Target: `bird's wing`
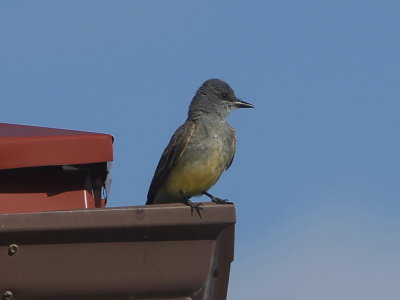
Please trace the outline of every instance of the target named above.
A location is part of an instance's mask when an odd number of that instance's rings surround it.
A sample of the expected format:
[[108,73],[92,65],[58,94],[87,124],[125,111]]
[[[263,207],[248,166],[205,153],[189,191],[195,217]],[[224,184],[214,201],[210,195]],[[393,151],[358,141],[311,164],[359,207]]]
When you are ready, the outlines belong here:
[[234,129],[232,128],[231,127],[232,131],[232,134],[231,132],[232,137],[231,144],[230,142],[231,152],[231,158],[228,163],[225,169],[226,170],[228,170],[232,163],[235,155],[236,145],[236,134]]
[[169,174],[175,165],[178,159],[182,156],[191,137],[197,126],[195,122],[191,121],[186,121],[183,125],[178,128],[172,137],[169,143],[165,149],[161,157],[156,169],[148,192],[146,204],[152,204],[155,196],[159,188],[163,185]]

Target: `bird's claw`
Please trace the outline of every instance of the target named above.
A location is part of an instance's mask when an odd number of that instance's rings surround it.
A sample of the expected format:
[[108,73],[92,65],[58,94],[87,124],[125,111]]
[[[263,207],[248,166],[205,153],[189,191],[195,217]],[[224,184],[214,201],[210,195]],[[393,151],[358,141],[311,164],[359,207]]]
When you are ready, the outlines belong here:
[[210,198],[212,202],[216,203],[217,204],[233,204],[233,202],[231,202],[226,199],[222,199],[214,196],[205,191],[204,190],[203,194]]
[[187,205],[191,207],[191,215],[193,215],[193,210],[195,210],[197,214],[198,214],[201,219],[202,215],[201,217],[201,211],[204,211],[204,209],[205,208],[201,207],[201,203],[197,203],[193,202],[188,199],[185,203]]
[[230,202],[230,201],[226,199],[221,199],[216,197],[212,197],[214,198],[211,198],[212,202],[216,203],[217,204],[233,204],[233,202]]

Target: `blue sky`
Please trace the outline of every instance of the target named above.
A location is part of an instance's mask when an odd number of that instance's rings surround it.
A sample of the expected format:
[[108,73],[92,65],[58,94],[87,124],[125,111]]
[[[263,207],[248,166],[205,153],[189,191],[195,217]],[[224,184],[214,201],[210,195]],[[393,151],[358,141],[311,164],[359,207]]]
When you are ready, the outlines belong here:
[[113,178],[109,206],[140,205],[144,203],[149,183],[161,153],[175,129],[185,120],[189,102],[198,86],[207,79],[216,77],[226,80],[241,98],[256,105],[256,109],[234,111],[228,120],[237,129],[238,144],[235,162],[210,192],[235,202],[238,215],[235,258],[232,268],[228,299],[305,299],[398,299],[400,295],[400,142],[398,136],[400,124],[400,1],[379,1],[102,1],[91,1],[3,1],[0,5],[0,76],[1,122],[15,123],[110,133],[115,137],[115,160],[112,171]]

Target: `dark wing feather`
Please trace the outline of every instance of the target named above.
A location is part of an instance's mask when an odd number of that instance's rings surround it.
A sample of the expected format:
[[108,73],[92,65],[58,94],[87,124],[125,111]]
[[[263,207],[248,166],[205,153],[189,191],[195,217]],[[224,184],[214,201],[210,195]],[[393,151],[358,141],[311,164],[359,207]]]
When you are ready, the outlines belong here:
[[231,149],[232,153],[231,159],[230,160],[225,169],[226,170],[228,170],[232,163],[235,155],[236,145],[236,134],[234,129],[232,127],[232,132],[231,134],[232,138],[230,144]]
[[181,157],[187,145],[189,140],[193,133],[197,125],[192,121],[186,121],[183,125],[178,128],[172,137],[169,143],[165,149],[161,157],[156,169],[148,192],[146,205],[152,204],[155,196],[159,188],[163,185],[169,174],[175,165],[177,160]]

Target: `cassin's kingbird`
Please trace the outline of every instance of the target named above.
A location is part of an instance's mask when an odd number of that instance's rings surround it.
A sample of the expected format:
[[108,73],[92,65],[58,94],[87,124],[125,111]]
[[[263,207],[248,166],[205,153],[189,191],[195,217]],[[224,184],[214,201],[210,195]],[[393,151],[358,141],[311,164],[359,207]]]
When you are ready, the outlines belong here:
[[154,174],[147,196],[147,204],[155,204],[181,202],[195,208],[199,214],[199,204],[189,200],[192,196],[207,195],[215,203],[231,203],[213,196],[207,192],[217,181],[223,172],[229,168],[233,160],[236,146],[236,136],[235,131],[226,120],[231,110],[235,108],[254,108],[251,104],[238,99],[229,85],[223,81],[216,79],[210,79],[203,83],[196,93],[190,104],[187,121],[177,129],[163,153]]

